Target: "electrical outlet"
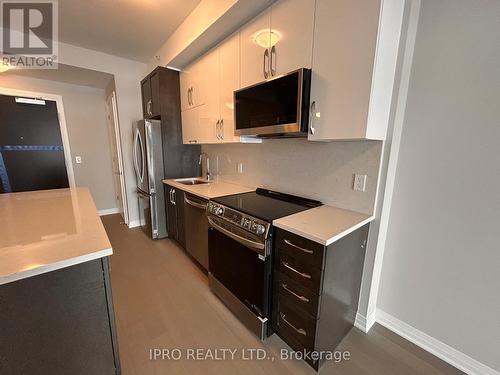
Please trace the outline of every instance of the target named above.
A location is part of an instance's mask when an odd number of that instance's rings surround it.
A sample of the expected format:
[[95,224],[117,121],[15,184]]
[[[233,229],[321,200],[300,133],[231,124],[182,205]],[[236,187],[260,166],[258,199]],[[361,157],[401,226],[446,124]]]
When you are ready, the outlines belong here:
[[243,172],[243,163],[239,162],[238,164],[237,162],[237,173],[242,174]]
[[81,164],[82,162],[82,158],[81,156],[77,156],[75,157],[75,161],[77,164]]
[[366,185],[367,175],[365,175],[355,174],[354,177],[353,189],[354,191],[365,192],[366,190]]

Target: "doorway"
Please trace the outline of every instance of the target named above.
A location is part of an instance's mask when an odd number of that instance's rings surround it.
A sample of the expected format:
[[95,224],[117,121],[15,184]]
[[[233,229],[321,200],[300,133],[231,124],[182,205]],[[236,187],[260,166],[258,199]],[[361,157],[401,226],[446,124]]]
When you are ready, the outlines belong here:
[[120,131],[115,91],[112,91],[106,98],[106,113],[108,129],[110,148],[112,160],[113,178],[116,204],[119,212],[123,219],[124,223],[128,225],[128,210],[126,190],[125,179],[123,168],[123,163]]
[[61,99],[57,96],[2,89],[0,93],[0,153],[0,193],[6,193],[50,189],[65,188],[75,186],[68,139],[66,131]]

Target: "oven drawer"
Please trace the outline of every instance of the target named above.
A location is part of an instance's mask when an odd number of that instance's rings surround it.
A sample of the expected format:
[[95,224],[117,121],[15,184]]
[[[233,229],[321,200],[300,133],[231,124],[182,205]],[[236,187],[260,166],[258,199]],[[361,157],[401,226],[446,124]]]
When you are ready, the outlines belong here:
[[318,319],[319,315],[319,296],[301,284],[293,280],[282,273],[277,272],[275,281],[276,295],[278,299],[278,303],[281,301],[291,306],[295,310],[299,310],[310,315],[313,319]]
[[302,314],[293,307],[289,305],[284,301],[280,300],[277,305],[276,327],[278,335],[286,342],[298,342],[305,350],[313,350],[315,342],[317,320],[311,317],[306,314]]
[[317,294],[321,294],[322,270],[303,263],[292,257],[287,255],[282,252],[278,251],[278,255],[276,259],[276,270],[300,284],[304,287]]
[[320,244],[278,228],[276,229],[275,246],[279,252],[289,255],[306,264],[321,269],[323,268],[323,264],[324,246]]

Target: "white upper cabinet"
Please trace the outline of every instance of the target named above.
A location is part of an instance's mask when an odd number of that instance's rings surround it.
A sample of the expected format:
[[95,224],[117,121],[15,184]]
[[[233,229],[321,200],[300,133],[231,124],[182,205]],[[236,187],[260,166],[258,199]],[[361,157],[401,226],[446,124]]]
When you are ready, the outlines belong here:
[[[189,93],[184,95],[188,98],[187,107],[181,111],[182,119],[183,142],[187,144],[200,144],[240,142],[240,137],[234,136],[234,91],[239,88],[240,76],[239,34],[235,34],[224,41],[181,72],[181,89],[188,90],[193,88]],[[193,77],[197,79],[193,83]]]
[[270,67],[271,76],[282,75],[300,68],[311,68],[313,39],[315,0],[278,0],[271,8],[271,32]]
[[240,137],[234,135],[234,92],[240,88],[240,35],[236,34],[227,39],[217,48],[219,52],[219,74],[220,90],[219,94],[220,114],[220,122],[217,126],[216,133],[216,138],[218,142],[239,142]]
[[240,32],[241,42],[241,87],[249,86],[275,76],[285,74],[302,67],[310,68],[312,59],[312,45],[313,39],[315,0],[280,0],[274,3],[271,7],[242,28]]
[[308,140],[365,139],[384,139],[387,128],[397,56],[404,2],[397,0],[385,0],[381,13],[381,0],[316,0],[312,69],[311,114]]
[[241,75],[241,87],[249,86],[262,81],[270,76],[269,68],[270,24],[270,9],[268,9],[244,26],[240,31],[240,37]]

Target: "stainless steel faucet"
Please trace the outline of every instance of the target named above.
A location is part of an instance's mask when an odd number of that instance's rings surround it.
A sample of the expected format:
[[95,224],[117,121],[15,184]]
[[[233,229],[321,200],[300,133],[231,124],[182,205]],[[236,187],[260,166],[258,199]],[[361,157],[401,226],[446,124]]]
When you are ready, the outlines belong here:
[[[199,165],[201,165],[202,173],[202,178],[208,181],[212,181],[212,176],[210,170],[210,159],[208,154],[204,152],[203,151],[200,155],[199,161]],[[204,158],[205,162],[205,166],[202,162]]]

